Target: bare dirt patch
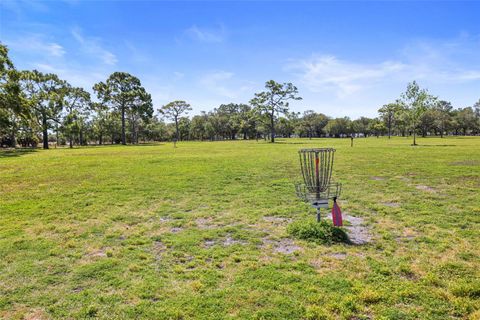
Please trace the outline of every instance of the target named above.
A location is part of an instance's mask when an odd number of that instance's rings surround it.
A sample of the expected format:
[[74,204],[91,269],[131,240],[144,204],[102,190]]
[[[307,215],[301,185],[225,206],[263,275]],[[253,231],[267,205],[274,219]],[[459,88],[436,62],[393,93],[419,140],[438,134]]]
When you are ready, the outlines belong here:
[[208,248],[210,248],[216,244],[216,241],[214,240],[205,240],[203,246],[203,247]]
[[263,247],[270,248],[271,248],[276,252],[284,254],[291,254],[297,251],[302,251],[303,249],[299,246],[295,245],[294,241],[292,239],[286,238],[279,240],[265,239],[265,237],[262,241],[263,243]]
[[213,223],[213,219],[211,218],[199,218],[195,220],[197,227],[198,228],[202,230],[208,230],[213,229],[217,226]]
[[383,202],[382,205],[389,207],[393,207],[395,208],[400,207],[400,204],[396,202]]
[[246,242],[239,240],[234,239],[230,236],[227,236],[223,242],[223,246],[229,246],[237,244],[245,245],[246,243]]
[[369,179],[377,181],[381,181],[386,180],[386,178],[378,176],[373,176]]
[[43,310],[36,310],[28,314],[23,318],[26,320],[40,320],[49,319],[49,318]]
[[91,252],[90,252],[86,255],[89,257],[95,258],[96,257],[105,257],[107,256],[105,247],[101,249],[95,250]]
[[165,244],[162,241],[156,240],[153,246],[153,253],[157,262],[160,262],[162,259],[163,254],[166,252],[167,248]]
[[264,219],[263,220],[277,226],[280,225],[285,225],[291,222],[293,220],[290,218],[279,217],[273,216],[266,216],[262,218]]
[[[365,225],[364,218],[358,217],[343,213],[343,221],[348,221],[351,225],[345,226],[348,236],[352,244],[358,245],[362,245],[371,242],[373,238],[369,227]],[[331,219],[331,215],[327,218]]]
[[407,241],[411,241],[418,237],[419,236],[418,232],[410,228],[406,227],[404,229],[403,227],[402,234],[399,236],[398,236],[395,238],[397,242]]
[[332,253],[328,254],[328,256],[336,259],[342,260],[346,259],[347,255],[346,253]]
[[416,189],[432,193],[436,193],[436,190],[433,188],[428,186],[422,185],[418,185],[417,184]]
[[170,229],[170,232],[175,233],[177,233],[183,230],[183,228],[181,227],[174,227]]
[[240,240],[232,238],[230,235],[228,235],[222,240],[215,240],[209,239],[204,241],[203,246],[205,248],[210,248],[218,244],[220,244],[225,247],[227,247],[238,244],[241,245],[245,245],[248,243],[247,242]]

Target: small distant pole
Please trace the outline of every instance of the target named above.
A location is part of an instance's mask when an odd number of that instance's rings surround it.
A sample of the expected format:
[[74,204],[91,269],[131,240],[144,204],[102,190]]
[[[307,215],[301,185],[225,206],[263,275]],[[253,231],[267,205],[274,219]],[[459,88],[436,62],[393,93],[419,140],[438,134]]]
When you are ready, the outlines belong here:
[[177,139],[175,138],[173,139],[174,147],[175,149],[176,147]]
[[354,139],[353,135],[350,136],[351,142],[351,147],[353,147],[353,143]]

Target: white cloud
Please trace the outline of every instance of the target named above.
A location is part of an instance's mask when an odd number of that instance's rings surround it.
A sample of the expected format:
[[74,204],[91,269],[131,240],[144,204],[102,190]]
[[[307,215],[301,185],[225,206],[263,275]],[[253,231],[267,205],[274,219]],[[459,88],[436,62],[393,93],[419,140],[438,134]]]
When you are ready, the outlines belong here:
[[226,33],[225,29],[222,25],[220,28],[214,29],[201,28],[195,25],[191,26],[193,27],[188,28],[185,32],[191,38],[201,42],[212,43],[217,43],[221,42],[225,39]]
[[45,56],[56,57],[62,57],[66,52],[64,48],[59,44],[55,42],[46,41],[44,36],[37,34],[30,34],[19,37],[15,40],[11,41],[6,40],[6,44],[14,50],[22,51]]
[[236,93],[232,90],[228,89],[225,85],[225,81],[231,80],[235,73],[223,71],[214,71],[216,72],[211,72],[204,75],[200,78],[200,84],[206,89],[215,94],[229,98],[236,98]]
[[88,91],[92,92],[92,88],[94,84],[100,81],[105,81],[109,74],[108,70],[99,69],[95,68],[85,68],[74,66],[59,65],[55,65],[47,63],[33,63],[32,66],[33,68],[46,73],[54,73],[58,75],[62,79],[66,80],[74,86],[82,87]]
[[363,63],[351,60],[343,60],[331,55],[321,54],[302,59],[290,60],[284,69],[297,77],[297,81],[312,92],[331,92],[341,99],[373,89],[379,90],[389,84],[405,84],[410,81],[417,80],[430,84],[458,84],[480,80],[480,59],[478,55],[480,48],[480,42],[464,35],[457,39],[442,42],[420,41],[413,42],[406,46],[400,51],[400,55],[394,60],[380,61],[376,63]]
[[470,36],[465,33],[454,39],[432,40],[425,39],[412,41],[395,52],[389,54],[388,58],[366,63],[353,58],[347,59],[342,59],[337,56],[320,53],[307,57],[288,60],[284,66],[284,70],[291,81],[297,85],[301,95],[304,99],[298,104],[293,104],[297,110],[313,109],[334,116],[341,116],[348,115],[354,117],[365,115],[373,117],[377,115],[377,111],[380,106],[397,99],[406,88],[407,83],[416,80],[431,93],[451,102],[455,107],[462,107],[470,105],[477,100],[480,84],[480,36]]
[[86,37],[84,36],[79,28],[74,28],[71,32],[76,41],[79,43],[83,51],[93,56],[98,57],[102,60],[102,62],[108,65],[115,65],[118,61],[117,57],[112,53],[104,48],[100,45],[100,41],[98,38]]
[[340,60],[334,56],[330,55],[322,55],[318,56],[314,56],[310,58],[297,60],[289,63],[286,69],[292,71],[298,75],[302,83],[310,90],[314,92],[319,92],[327,90],[333,90],[339,97],[353,94],[378,81],[405,69],[405,65],[401,63],[388,61],[377,64],[363,64]]

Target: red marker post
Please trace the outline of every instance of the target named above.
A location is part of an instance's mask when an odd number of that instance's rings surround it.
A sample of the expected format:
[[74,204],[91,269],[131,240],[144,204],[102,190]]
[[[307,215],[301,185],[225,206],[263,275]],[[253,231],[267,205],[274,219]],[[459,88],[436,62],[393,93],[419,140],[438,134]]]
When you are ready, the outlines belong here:
[[337,203],[336,201],[336,197],[332,199],[334,200],[334,201],[332,209],[332,219],[334,226],[340,227],[343,226],[342,214],[340,208]]

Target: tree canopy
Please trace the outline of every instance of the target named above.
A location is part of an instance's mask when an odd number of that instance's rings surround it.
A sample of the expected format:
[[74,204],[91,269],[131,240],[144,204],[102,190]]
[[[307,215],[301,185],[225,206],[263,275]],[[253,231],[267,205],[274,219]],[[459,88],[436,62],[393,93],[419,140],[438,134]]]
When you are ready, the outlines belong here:
[[298,89],[291,83],[285,83],[281,84],[276,82],[273,80],[268,80],[265,85],[266,91],[256,93],[254,98],[249,102],[261,115],[265,116],[268,120],[267,124],[270,129],[270,136],[271,142],[275,142],[275,123],[278,116],[286,113],[289,109],[289,100],[301,100],[302,98],[298,96]]

